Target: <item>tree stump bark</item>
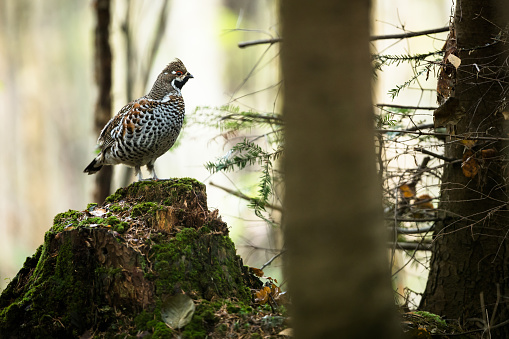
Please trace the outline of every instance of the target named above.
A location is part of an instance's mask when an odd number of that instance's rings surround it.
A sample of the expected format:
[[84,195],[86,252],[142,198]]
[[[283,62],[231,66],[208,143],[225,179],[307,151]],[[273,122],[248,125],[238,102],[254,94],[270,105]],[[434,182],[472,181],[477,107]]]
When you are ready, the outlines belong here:
[[228,298],[249,304],[252,300],[251,288],[260,288],[261,282],[249,274],[228,235],[228,228],[215,211],[208,211],[204,185],[192,179],[185,178],[176,180],[139,182],[118,190],[101,205],[91,204],[83,211],[70,211],[56,215],[53,225],[45,236],[45,240],[33,256],[27,259],[23,267],[0,296],[0,338],[62,338],[108,336],[107,334],[151,335],[156,328],[166,329],[163,315],[168,300],[176,295],[184,294],[195,300],[214,300]]

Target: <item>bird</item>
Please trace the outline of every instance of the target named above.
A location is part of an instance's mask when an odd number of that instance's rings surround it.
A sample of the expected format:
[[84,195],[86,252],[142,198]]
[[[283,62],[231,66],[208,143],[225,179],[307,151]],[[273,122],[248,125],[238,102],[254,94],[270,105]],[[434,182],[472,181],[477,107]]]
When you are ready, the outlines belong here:
[[103,128],[97,141],[100,152],[83,171],[89,175],[97,173],[104,165],[124,164],[134,168],[139,181],[144,180],[141,173],[141,167],[146,165],[147,169],[151,172],[152,178],[147,180],[159,180],[156,174],[154,166],[155,161],[173,146],[179,134],[183,124],[185,113],[185,106],[181,91],[188,80],[194,77],[186,68],[181,60],[176,58],[166,66],[158,76],[152,88],[148,94],[125,105]]

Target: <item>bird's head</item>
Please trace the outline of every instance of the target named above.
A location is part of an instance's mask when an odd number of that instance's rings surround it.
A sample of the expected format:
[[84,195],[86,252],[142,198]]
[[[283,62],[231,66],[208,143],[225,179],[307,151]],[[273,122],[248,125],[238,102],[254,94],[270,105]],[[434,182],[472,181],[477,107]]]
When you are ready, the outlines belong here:
[[192,74],[188,72],[186,68],[180,59],[176,59],[166,66],[166,67],[159,75],[150,93],[149,92],[149,97],[152,97],[156,99],[160,99],[170,92],[176,91],[180,91],[185,84],[189,79],[194,78]]

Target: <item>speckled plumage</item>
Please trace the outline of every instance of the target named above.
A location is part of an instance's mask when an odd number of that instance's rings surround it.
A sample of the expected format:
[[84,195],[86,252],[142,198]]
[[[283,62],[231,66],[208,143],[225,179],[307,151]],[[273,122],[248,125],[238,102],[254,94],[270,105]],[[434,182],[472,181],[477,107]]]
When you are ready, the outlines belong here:
[[140,167],[146,165],[148,170],[152,172],[153,179],[157,179],[154,167],[155,160],[168,151],[174,144],[180,132],[183,123],[185,111],[184,101],[180,91],[187,80],[194,77],[186,69],[181,60],[177,59],[172,62],[160,73],[149,94],[131,102],[122,108],[106,125],[101,131],[98,142],[101,152],[87,167],[83,172],[93,174],[100,170],[103,165],[110,165],[123,164],[134,167],[140,181],[142,180]]

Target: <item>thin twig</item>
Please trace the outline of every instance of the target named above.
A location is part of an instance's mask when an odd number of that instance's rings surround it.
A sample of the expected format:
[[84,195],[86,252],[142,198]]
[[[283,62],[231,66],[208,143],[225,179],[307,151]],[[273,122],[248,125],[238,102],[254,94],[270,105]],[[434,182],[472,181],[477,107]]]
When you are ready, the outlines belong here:
[[282,38],[273,38],[269,39],[264,39],[249,41],[243,42],[239,42],[238,45],[239,48],[243,48],[256,45],[263,44],[270,44],[277,43],[282,41]]
[[[374,36],[370,37],[371,41],[379,40],[396,39],[401,39],[419,36],[437,33],[445,32],[449,31],[449,26],[440,28],[421,31],[415,32],[409,32],[400,34],[382,35]],[[238,45],[239,48],[243,48],[261,44],[272,44],[282,42],[283,38],[272,38],[268,39],[262,39],[250,41],[243,42],[239,42]]]
[[433,152],[427,150],[423,148],[414,148],[414,150],[422,153],[425,154],[429,155],[447,162],[451,162],[457,160],[457,159],[447,157]]
[[427,242],[416,243],[410,242],[398,242],[394,244],[390,242],[389,241],[388,246],[392,247],[396,244],[396,249],[411,250],[427,250],[427,251],[431,250],[432,246],[432,244]]
[[376,104],[377,107],[387,107],[404,109],[421,110],[435,110],[439,107],[418,106],[409,106],[405,105],[387,104]]
[[419,131],[407,130],[389,129],[375,129],[376,132],[384,134],[385,133],[394,132],[398,133],[411,134],[424,135],[428,135],[446,137],[451,136],[450,134],[446,133],[425,132]]
[[408,130],[388,129],[375,129],[375,132],[380,133],[388,133],[392,132],[397,133],[411,134],[424,135],[428,135],[445,137],[449,137],[457,139],[458,141],[463,140],[476,140],[499,141],[509,141],[509,138],[497,137],[470,136],[458,135],[452,135],[447,133],[443,133],[425,132]]
[[434,225],[431,226],[422,228],[410,228],[408,229],[397,227],[396,230],[398,234],[416,234],[427,233],[433,230],[434,229]]
[[[253,198],[250,197],[246,195],[239,191],[232,190],[228,188],[218,185],[210,181],[210,185],[218,188],[230,194],[245,200],[249,201],[253,201]],[[281,211],[282,213],[283,209],[281,206],[275,205],[268,203],[264,205],[274,210]]]
[[284,251],[286,250],[281,250],[281,251],[268,260],[265,264],[262,265],[260,269],[262,270],[266,267],[270,265],[273,261],[286,252]]
[[445,26],[447,27],[443,27],[434,29],[424,30],[425,31],[410,32],[398,34],[382,35],[374,36],[370,37],[371,42],[372,41],[378,40],[397,39],[401,39],[419,36],[431,34],[444,32],[448,32],[449,30],[449,26]]
[[[399,222],[426,222],[441,221],[445,220],[442,218],[397,218],[396,221]],[[395,220],[394,217],[385,217],[384,220],[388,220],[393,221]]]
[[412,131],[416,131],[424,129],[429,129],[434,128],[434,124],[421,124],[423,125],[418,125],[411,127],[410,127],[405,130]]

